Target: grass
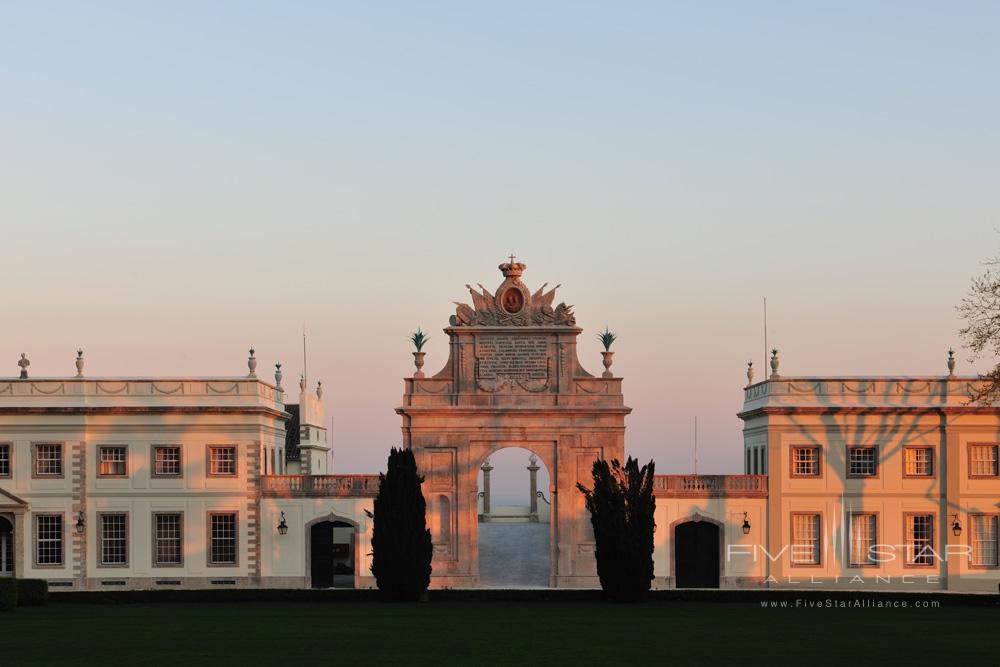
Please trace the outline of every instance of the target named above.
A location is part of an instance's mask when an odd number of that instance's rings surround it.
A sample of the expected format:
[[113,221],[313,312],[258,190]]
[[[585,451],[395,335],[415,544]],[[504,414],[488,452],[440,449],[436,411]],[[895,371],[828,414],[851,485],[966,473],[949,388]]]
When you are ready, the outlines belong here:
[[68,664],[241,665],[295,664],[448,665],[502,664],[591,665],[695,665],[718,664],[771,665],[836,665],[956,664],[963,658],[977,659],[975,664],[996,664],[996,608],[948,605],[929,609],[762,609],[759,603],[729,603],[656,601],[634,605],[588,602],[459,600],[409,604],[366,602],[261,602],[125,604],[118,605],[54,604],[0,615],[0,661],[4,666]]

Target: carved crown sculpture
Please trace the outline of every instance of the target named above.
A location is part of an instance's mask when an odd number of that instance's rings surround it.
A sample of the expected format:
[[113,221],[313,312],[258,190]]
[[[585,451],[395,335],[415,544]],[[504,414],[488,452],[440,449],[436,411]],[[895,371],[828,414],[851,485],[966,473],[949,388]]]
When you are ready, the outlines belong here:
[[480,291],[466,285],[470,292],[473,305],[456,302],[456,313],[449,319],[452,327],[466,326],[556,326],[573,327],[577,324],[571,307],[562,302],[553,309],[552,305],[558,285],[545,293],[546,282],[533,295],[519,278],[527,267],[524,263],[515,262],[512,255],[511,260],[498,266],[506,279],[492,295],[482,284],[478,284]]

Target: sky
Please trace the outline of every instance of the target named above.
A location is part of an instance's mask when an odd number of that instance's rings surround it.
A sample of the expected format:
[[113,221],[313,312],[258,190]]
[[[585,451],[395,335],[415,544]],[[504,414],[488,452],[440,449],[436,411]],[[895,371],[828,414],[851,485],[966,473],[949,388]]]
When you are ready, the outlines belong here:
[[[694,417],[698,417],[699,473],[741,473],[740,408],[748,358],[763,366],[762,297],[768,300],[768,343],[780,349],[783,374],[944,374],[948,347],[961,348],[955,307],[985,260],[1000,249],[1000,52],[998,3],[852,2],[825,3],[553,2],[482,3],[212,2],[0,3],[0,224],[4,288],[0,293],[0,372],[15,376],[20,352],[27,352],[33,375],[72,375],[75,349],[84,348],[90,375],[243,375],[250,344],[266,369],[280,359],[291,387],[301,369],[301,333],[308,331],[310,381],[323,380],[338,472],[378,472],[390,446],[399,444],[402,378],[413,371],[408,335],[418,327],[430,333],[425,371],[436,372],[446,361],[446,321],[469,284],[500,285],[499,263],[512,252],[527,265],[527,287],[561,283],[557,297],[576,307],[581,362],[594,373],[601,371],[597,332],[607,326],[619,334],[613,371],[624,378],[628,451],[665,473],[693,471]],[[960,352],[959,372],[981,371],[990,360],[971,365]]]

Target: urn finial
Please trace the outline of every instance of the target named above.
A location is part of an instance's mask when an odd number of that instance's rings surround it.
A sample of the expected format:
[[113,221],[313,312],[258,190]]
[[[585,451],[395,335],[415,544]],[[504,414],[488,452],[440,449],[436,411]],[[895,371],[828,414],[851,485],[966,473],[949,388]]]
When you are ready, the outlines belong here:
[[77,350],[77,355],[75,360],[75,364],[77,371],[76,378],[83,378],[84,361],[82,348]]
[[746,377],[747,375],[748,386],[753,384],[755,375],[755,371],[753,367],[753,363],[752,360],[748,360],[747,364]]
[[19,375],[20,379],[28,379],[28,373],[27,368],[30,364],[30,360],[27,358],[25,353],[21,353],[21,357],[17,364],[20,368],[20,373]]
[[317,384],[316,395],[318,399],[322,399],[323,393],[322,382],[318,380]]
[[780,378],[778,371],[779,366],[780,362],[778,355],[778,349],[771,349],[771,354],[770,365],[772,373],[769,379],[775,380]]
[[411,334],[409,338],[416,350],[412,352],[416,369],[413,376],[415,378],[424,378],[425,376],[422,370],[424,363],[424,358],[426,353],[422,351],[423,347],[430,338],[418,327],[417,331]]
[[257,360],[255,356],[255,350],[252,346],[249,350],[248,366],[249,370],[248,378],[256,378],[255,370],[257,366]]
[[612,344],[617,340],[617,334],[611,332],[606,325],[605,331],[597,336],[605,349],[601,352],[603,359],[603,365],[605,370],[601,376],[606,379],[614,377],[610,369],[611,364],[612,366],[614,352],[610,349]]
[[275,363],[275,372],[274,376],[275,378],[276,390],[280,392],[284,390],[281,386],[281,383],[283,375],[281,370],[282,366],[281,362],[279,361]]
[[306,379],[304,373],[300,375],[300,379],[299,383],[300,391],[304,393],[306,389]]
[[954,350],[949,347],[948,353],[947,366],[949,371],[948,378],[955,378],[954,370],[956,365],[956,361],[954,357]]

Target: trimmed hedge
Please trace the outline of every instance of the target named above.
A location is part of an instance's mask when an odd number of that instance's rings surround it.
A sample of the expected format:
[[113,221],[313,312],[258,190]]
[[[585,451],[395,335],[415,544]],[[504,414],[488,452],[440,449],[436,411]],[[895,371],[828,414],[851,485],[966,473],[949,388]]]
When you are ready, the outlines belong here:
[[49,593],[47,580],[38,579],[17,579],[17,602],[18,606],[41,606],[47,604]]
[[12,610],[17,606],[18,598],[18,588],[17,581],[13,578],[0,578],[0,611]]

